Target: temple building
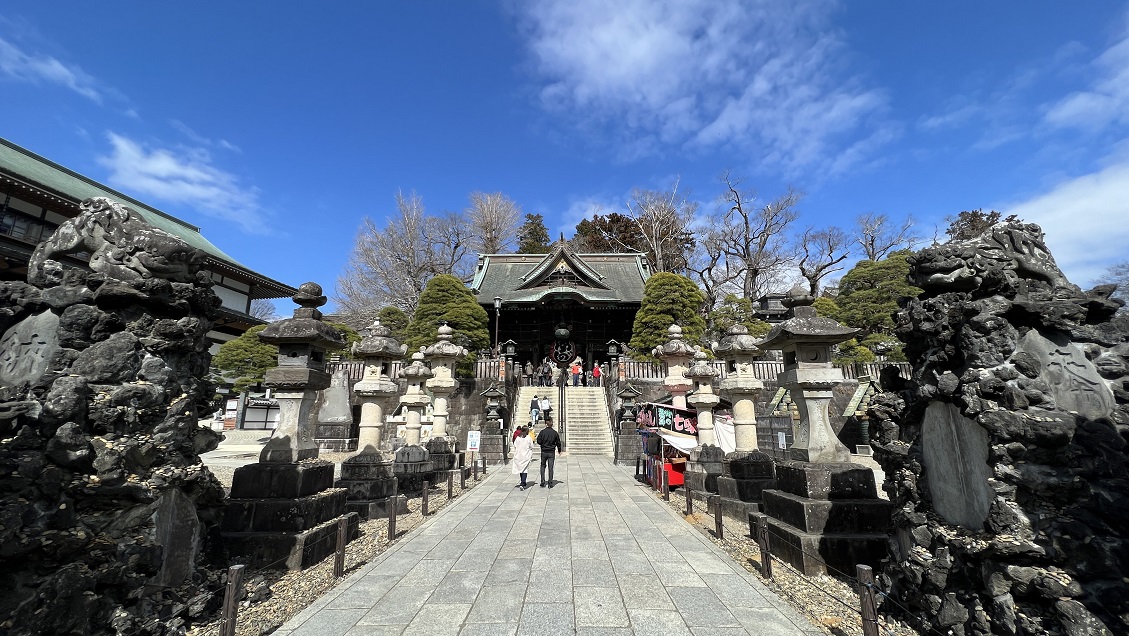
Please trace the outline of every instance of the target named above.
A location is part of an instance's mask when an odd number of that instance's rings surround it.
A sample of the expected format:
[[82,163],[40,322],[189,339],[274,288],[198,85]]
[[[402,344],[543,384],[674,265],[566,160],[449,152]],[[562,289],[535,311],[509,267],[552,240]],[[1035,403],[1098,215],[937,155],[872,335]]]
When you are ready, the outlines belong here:
[[[265,322],[250,315],[251,300],[292,297],[298,290],[249,269],[222,251],[201,235],[200,228],[194,226],[33,153],[0,137],[0,280],[25,280],[29,259],[39,242],[50,237],[60,224],[77,216],[81,201],[93,197],[107,197],[133,209],[152,225],[178,237],[190,246],[201,250],[206,254],[205,265],[215,283],[213,290],[223,302],[213,329],[208,335],[213,344],[212,353],[217,350],[220,343],[233,339],[251,327]],[[71,262],[78,268],[84,265],[81,259]]]
[[512,343],[515,360],[539,362],[548,357],[563,365],[578,356],[588,363],[608,360],[608,341],[624,343],[630,340],[635,316],[641,304],[645,284],[651,273],[646,256],[641,253],[577,254],[563,240],[554,244],[549,254],[489,254],[480,256],[470,289],[487,312],[494,344]]

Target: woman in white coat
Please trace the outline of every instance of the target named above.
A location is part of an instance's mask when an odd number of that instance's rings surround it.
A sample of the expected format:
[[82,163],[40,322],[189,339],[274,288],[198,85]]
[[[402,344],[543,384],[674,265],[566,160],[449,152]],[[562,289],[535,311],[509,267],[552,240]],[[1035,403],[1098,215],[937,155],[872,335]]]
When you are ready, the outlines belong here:
[[520,428],[521,433],[513,443],[514,454],[512,462],[512,470],[514,474],[520,476],[520,482],[517,487],[524,491],[527,487],[527,471],[533,455],[533,441],[529,436],[529,426]]

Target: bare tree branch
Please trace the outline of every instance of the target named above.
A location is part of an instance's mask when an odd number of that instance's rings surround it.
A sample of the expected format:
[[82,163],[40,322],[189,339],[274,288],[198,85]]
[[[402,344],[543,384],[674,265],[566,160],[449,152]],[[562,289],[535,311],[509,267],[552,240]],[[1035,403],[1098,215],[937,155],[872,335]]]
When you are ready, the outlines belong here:
[[335,300],[343,312],[370,322],[382,306],[395,306],[409,314],[413,313],[427,280],[439,274],[450,273],[465,279],[470,274],[469,251],[469,228],[457,213],[447,213],[441,218],[431,217],[426,214],[421,197],[413,192],[406,196],[401,192],[396,195],[397,214],[391,217],[384,228],[380,228],[369,218],[364,219],[345,269],[337,282]]
[[811,296],[819,296],[819,284],[822,278],[831,273],[843,269],[840,264],[850,256],[850,237],[842,229],[833,226],[819,231],[809,227],[798,239],[796,245],[798,260],[797,265],[802,277],[808,281]]
[[269,322],[274,320],[278,317],[274,303],[269,299],[252,299],[250,304],[249,315],[264,321]]
[[857,217],[856,235],[854,239],[862,248],[867,259],[875,262],[885,257],[888,253],[904,247],[913,247],[921,238],[913,233],[916,221],[909,214],[901,223],[896,225],[884,214],[869,212]]
[[766,293],[791,263],[792,256],[788,248],[787,229],[798,217],[797,205],[804,195],[791,188],[775,199],[756,208],[755,202],[757,198],[756,191],[740,189],[740,179],[734,178],[727,172],[720,178],[726,189],[719,200],[725,212],[713,222],[718,231],[717,238],[732,274],[741,281],[741,296],[752,300]]
[[520,206],[500,192],[493,193],[473,192],[470,196],[470,205],[465,212],[466,222],[471,229],[471,234],[474,238],[471,248],[479,253],[486,254],[501,253],[512,250],[516,243],[516,237],[522,214]]
[[679,182],[677,178],[669,191],[660,191],[635,189],[627,206],[627,215],[637,227],[651,262],[654,271],[677,272],[685,271],[689,252],[694,246],[693,234],[690,230],[698,205],[679,193]]

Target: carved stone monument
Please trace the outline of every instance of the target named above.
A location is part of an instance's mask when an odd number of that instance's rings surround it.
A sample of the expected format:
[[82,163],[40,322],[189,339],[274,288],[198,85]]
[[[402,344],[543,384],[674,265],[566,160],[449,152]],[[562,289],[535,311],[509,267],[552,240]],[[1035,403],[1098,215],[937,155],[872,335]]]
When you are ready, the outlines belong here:
[[933,630],[958,634],[1109,634],[1129,631],[1129,540],[1129,390],[1129,320],[1109,285],[1084,292],[1064,278],[1045,245],[1041,229],[1033,224],[1001,223],[975,238],[926,249],[909,257],[911,280],[925,291],[899,311],[897,333],[913,366],[913,379],[901,390],[876,395],[867,411],[876,425],[875,456],[887,474],[886,488],[895,504],[888,574],[892,582],[891,596]]
[[[216,447],[220,435],[198,425],[198,406],[209,400],[207,338],[219,302],[207,273],[200,270],[203,254],[147,222],[133,210],[103,197],[83,201],[78,217],[68,221],[36,249],[30,261],[28,283],[0,281],[0,632],[14,634],[128,633],[135,634],[177,633],[188,619],[201,616],[205,605],[189,599],[209,598],[219,584],[219,574],[206,568],[204,548],[222,513],[223,489],[198,456]],[[65,264],[63,256],[89,253],[89,271]]]
[[350,396],[348,370],[341,368],[332,373],[330,386],[320,393],[320,406],[317,410],[317,423],[315,431],[315,442],[320,450],[333,451],[352,451],[357,449],[357,439],[353,434],[353,416]]
[[[396,487],[392,455],[381,450],[385,408],[400,389],[389,376],[388,371],[392,361],[402,358],[407,347],[391,337],[391,330],[377,320],[367,331],[359,342],[354,343],[352,351],[354,357],[364,361],[364,376],[352,389],[361,402],[361,418],[357,453],[341,463],[341,477],[335,485],[348,490],[346,509],[357,513],[361,519],[378,518],[388,513],[389,499]],[[400,512],[407,512],[406,498],[398,495],[396,504]]]
[[356,536],[358,519],[355,513],[346,513],[346,489],[333,487],[334,464],[319,459],[309,415],[317,391],[330,386],[330,376],[324,372],[326,348],[342,348],[346,342],[340,332],[321,320],[322,314],[317,308],[327,302],[319,284],[307,282],[301,285],[293,298],[298,307],[291,318],[272,323],[258,335],[261,340],[278,346],[278,366],[265,372],[264,384],[272,389],[280,407],[279,421],[274,433],[261,452],[259,462],[236,469],[223,523],[223,539],[229,551],[242,555],[257,566],[282,565],[289,569],[301,569],[317,563],[334,551],[335,542],[327,539],[336,532],[337,517],[348,514],[351,538]]

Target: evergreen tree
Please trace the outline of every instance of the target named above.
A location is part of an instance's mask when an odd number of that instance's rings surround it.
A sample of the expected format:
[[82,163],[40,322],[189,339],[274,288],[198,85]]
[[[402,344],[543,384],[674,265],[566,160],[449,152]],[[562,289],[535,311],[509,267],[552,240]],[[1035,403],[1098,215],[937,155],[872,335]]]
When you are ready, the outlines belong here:
[[350,326],[344,323],[338,322],[326,322],[344,335],[346,344],[343,349],[331,351],[330,353],[345,359],[352,359],[352,355],[351,350],[354,343],[359,342],[361,338],[358,332]]
[[278,347],[260,341],[258,334],[268,325],[258,325],[250,329],[238,337],[222,344],[212,360],[212,366],[221,371],[223,376],[229,379],[234,378],[234,390],[238,393],[261,382],[267,369],[277,366]]
[[488,316],[485,309],[479,305],[470,290],[457,278],[451,275],[441,275],[433,278],[428,282],[420,297],[420,301],[412,319],[404,331],[404,342],[407,346],[409,355],[423,347],[437,342],[437,330],[443,320],[454,330],[453,341],[469,350],[471,354],[467,359],[468,363],[476,357],[477,350],[490,347],[490,335],[488,329]]
[[833,358],[833,362],[843,364],[873,362],[876,358],[874,353],[856,339],[853,338],[838,345],[837,351]]
[[734,324],[743,324],[748,330],[750,335],[758,338],[768,333],[771,327],[768,323],[756,318],[753,309],[751,299],[741,298],[733,294],[728,294],[720,304],[709,315],[710,326],[708,330],[708,338],[712,341],[720,341]]
[[381,324],[391,330],[391,336],[401,342],[406,338],[405,331],[410,321],[409,316],[399,308],[394,306],[386,306],[379,311],[377,316]]
[[527,213],[525,217],[525,221],[518,230],[517,235],[519,243],[517,254],[542,254],[549,253],[551,240],[542,215]]
[[847,325],[864,330],[863,337],[874,334],[893,335],[894,325],[893,314],[899,310],[899,298],[917,297],[922,290],[908,283],[909,266],[907,260],[909,249],[891,253],[885,260],[877,261],[862,260],[841,279],[837,303],[839,310],[835,318]]
[[642,302],[635,319],[630,345],[636,359],[655,360],[650,351],[667,340],[667,329],[673,324],[678,324],[683,329],[683,340],[692,345],[700,344],[705,331],[705,321],[701,314],[705,299],[698,287],[689,279],[683,276],[661,271],[651,276],[646,283]]

